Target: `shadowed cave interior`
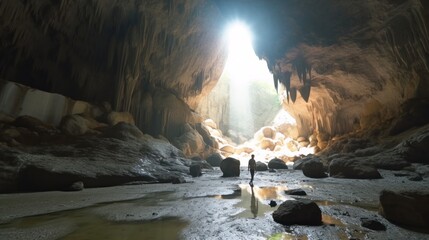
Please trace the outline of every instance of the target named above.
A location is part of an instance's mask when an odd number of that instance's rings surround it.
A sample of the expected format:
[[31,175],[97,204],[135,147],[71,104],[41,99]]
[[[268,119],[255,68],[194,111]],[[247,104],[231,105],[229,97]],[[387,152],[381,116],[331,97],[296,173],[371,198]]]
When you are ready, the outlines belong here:
[[[361,1],[307,0],[174,0],[88,0],[84,1],[4,0],[0,5],[0,239],[30,239],[36,235],[41,239],[365,239],[429,239],[429,188],[429,3],[422,0],[365,0]],[[248,159],[255,154],[256,164],[255,186],[249,184]]]

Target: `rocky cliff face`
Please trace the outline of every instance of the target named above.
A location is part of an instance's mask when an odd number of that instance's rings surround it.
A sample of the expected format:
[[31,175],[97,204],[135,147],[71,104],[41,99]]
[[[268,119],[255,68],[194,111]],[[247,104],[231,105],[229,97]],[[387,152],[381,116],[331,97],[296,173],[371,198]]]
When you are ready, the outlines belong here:
[[[7,0],[0,3],[0,78],[17,82],[46,91],[58,93],[77,99],[93,102],[109,102],[116,111],[130,111],[136,118],[136,124],[145,131],[149,129],[156,134],[176,135],[167,129],[175,128],[178,123],[183,124],[191,109],[182,107],[186,102],[192,107],[200,96],[211,89],[221,74],[225,57],[224,45],[221,38],[221,23],[218,9],[211,3],[205,0],[189,1],[138,1],[100,0],[80,1],[23,1]],[[157,100],[167,95],[180,100],[175,102],[168,102],[179,106],[162,107]],[[152,131],[152,125],[157,127]]]
[[310,135],[313,131],[326,133],[332,136],[352,131],[358,128],[365,129],[397,116],[401,104],[412,98],[428,98],[428,57],[429,48],[427,24],[428,20],[428,4],[419,0],[396,1],[390,0],[375,1],[371,0],[359,1],[300,1],[296,0],[248,1],[237,1],[233,3],[226,1],[218,0],[219,7],[227,14],[238,11],[249,22],[257,36],[255,40],[255,50],[259,56],[267,60],[270,69],[274,75],[274,84],[283,96],[283,105],[297,120],[302,135]]

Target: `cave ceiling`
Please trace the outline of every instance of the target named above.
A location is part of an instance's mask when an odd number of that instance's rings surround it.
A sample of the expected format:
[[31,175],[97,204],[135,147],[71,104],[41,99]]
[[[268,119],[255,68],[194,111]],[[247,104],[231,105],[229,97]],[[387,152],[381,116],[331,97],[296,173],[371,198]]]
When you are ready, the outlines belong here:
[[358,125],[370,122],[380,122],[397,114],[398,106],[408,99],[428,96],[428,3],[421,0],[364,0],[360,1],[310,0],[197,0],[193,1],[119,0],[52,1],[48,0],[6,0],[0,2],[0,78],[18,82],[47,91],[60,93],[70,97],[95,102],[107,101],[117,110],[130,112],[138,118],[143,114],[138,105],[159,89],[170,93],[193,108],[213,87],[220,76],[226,59],[226,45],[222,37],[224,28],[228,21],[239,18],[247,22],[254,33],[254,48],[257,55],[266,60],[269,69],[273,74],[273,85],[283,99],[283,105],[297,120],[302,132],[306,134],[316,130],[324,131],[333,135],[350,131]]
[[215,0],[220,9],[229,19],[240,18],[247,22],[254,33],[254,50],[259,57],[266,60],[273,77],[274,86],[283,97],[284,107],[296,117],[303,132],[317,130],[333,134],[348,132],[358,127],[365,127],[370,123],[379,123],[395,116],[401,104],[409,98],[425,98],[428,93],[428,52],[429,48],[427,24],[428,20],[428,4],[418,0],[401,1],[387,0],[342,1],[326,0],[322,1],[276,0],[267,1],[249,0],[237,1]]

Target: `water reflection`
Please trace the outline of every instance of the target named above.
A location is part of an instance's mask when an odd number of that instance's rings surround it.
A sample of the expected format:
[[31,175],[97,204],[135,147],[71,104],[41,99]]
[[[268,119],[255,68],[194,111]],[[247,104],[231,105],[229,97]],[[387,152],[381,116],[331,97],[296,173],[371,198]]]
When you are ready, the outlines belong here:
[[255,218],[256,218],[258,213],[258,209],[259,201],[256,200],[254,192],[253,185],[251,187],[251,194],[252,192],[251,201],[251,211],[254,217]]
[[215,198],[222,199],[241,199],[241,201],[234,206],[244,209],[238,216],[248,218],[255,218],[266,215],[265,213],[274,211],[276,208],[271,207],[268,205],[270,200],[273,200],[279,203],[288,200],[294,199],[284,194],[284,190],[289,189],[285,186],[273,186],[267,187],[251,186],[247,184],[241,184],[232,194],[215,196]]
[[[103,239],[108,240],[125,239],[129,240],[138,239],[164,240],[165,239],[179,239],[181,231],[188,226],[188,222],[177,217],[158,218],[150,220],[132,221],[111,221],[98,214],[97,210],[104,207],[113,206],[118,206],[122,204],[128,204],[131,210],[135,206],[155,206],[159,203],[173,198],[171,192],[155,192],[147,195],[141,199],[117,202],[98,204],[93,206],[80,209],[57,212],[49,214],[34,216],[17,219],[5,224],[0,224],[0,239],[18,239],[18,236],[25,235],[31,236],[33,232],[52,232],[52,236],[45,239],[77,240],[92,239]],[[2,232],[16,232],[16,234],[12,234],[5,238]],[[36,238],[40,236],[33,236]]]

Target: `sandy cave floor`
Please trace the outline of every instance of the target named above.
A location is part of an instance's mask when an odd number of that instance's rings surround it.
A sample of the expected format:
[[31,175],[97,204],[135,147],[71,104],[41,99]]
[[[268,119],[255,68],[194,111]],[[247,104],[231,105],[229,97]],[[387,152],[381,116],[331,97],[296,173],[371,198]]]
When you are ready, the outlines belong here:
[[[104,188],[88,189],[78,192],[48,192],[5,194],[0,195],[0,239],[180,239],[409,239],[429,239],[429,234],[408,230],[390,223],[377,213],[379,192],[384,189],[393,190],[406,190],[427,188],[429,179],[414,183],[405,177],[395,177],[392,171],[381,171],[384,179],[370,180],[340,179],[331,178],[319,179],[311,179],[304,176],[301,171],[287,170],[279,170],[275,173],[265,172],[257,172],[253,192],[248,183],[249,174],[244,167],[239,178],[221,178],[221,172],[218,168],[213,171],[205,172],[203,176],[198,178],[188,178],[186,184],[160,184],[130,185]],[[284,194],[285,189],[303,188],[309,196],[300,197],[315,200],[322,210],[324,224],[320,226],[284,226],[274,222],[271,214],[277,207],[268,206],[269,200],[275,200],[278,204],[292,197]],[[375,231],[361,227],[361,219],[365,217],[378,220],[387,227],[387,231]]]

